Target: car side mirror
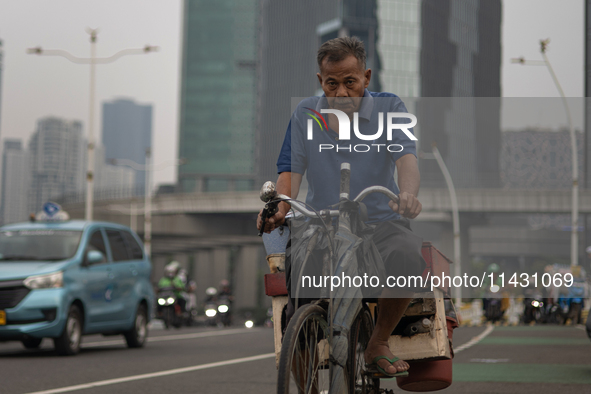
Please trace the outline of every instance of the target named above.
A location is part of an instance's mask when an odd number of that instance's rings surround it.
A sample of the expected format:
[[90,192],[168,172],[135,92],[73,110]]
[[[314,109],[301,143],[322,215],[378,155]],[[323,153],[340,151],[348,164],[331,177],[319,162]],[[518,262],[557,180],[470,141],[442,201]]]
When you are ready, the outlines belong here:
[[101,252],[97,250],[91,250],[87,252],[84,265],[88,266],[89,265],[105,262],[107,260],[106,259],[105,255]]

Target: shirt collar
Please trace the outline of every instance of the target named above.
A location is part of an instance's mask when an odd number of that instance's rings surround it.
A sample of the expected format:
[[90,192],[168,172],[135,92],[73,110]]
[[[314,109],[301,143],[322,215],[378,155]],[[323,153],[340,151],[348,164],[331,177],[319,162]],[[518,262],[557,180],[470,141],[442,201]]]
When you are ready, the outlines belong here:
[[[370,120],[373,109],[374,100],[369,91],[365,88],[363,99],[360,108],[358,112],[359,113],[359,117],[369,121]],[[327,99],[325,94],[323,93],[317,103],[316,107],[316,111],[320,112],[321,109],[328,107]]]

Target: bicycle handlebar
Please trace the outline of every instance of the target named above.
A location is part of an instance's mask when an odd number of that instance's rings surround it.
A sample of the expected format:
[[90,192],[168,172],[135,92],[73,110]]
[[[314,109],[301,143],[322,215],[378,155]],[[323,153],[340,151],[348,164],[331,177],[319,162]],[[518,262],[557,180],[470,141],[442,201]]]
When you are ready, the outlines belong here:
[[[259,236],[263,234],[264,224],[267,219],[271,217],[276,213],[279,202],[288,202],[291,206],[291,208],[309,218],[326,216],[335,217],[339,217],[339,210],[323,210],[316,212],[307,208],[305,204],[286,195],[278,194],[274,183],[268,180],[261,189],[260,196],[261,200],[266,203],[261,216],[263,224],[259,232]],[[370,194],[375,193],[380,193],[385,195],[397,203],[399,203],[399,197],[390,190],[382,186],[370,186],[361,191],[353,200],[353,202],[360,202]],[[341,167],[340,201],[349,199],[349,187],[350,167],[350,163],[343,163]]]

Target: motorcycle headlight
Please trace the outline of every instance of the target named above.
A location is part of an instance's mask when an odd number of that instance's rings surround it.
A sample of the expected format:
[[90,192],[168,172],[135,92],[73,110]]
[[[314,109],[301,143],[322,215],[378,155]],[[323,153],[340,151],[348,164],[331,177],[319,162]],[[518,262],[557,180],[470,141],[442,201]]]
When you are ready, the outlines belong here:
[[170,297],[167,299],[167,302],[169,305],[174,303],[175,299],[174,301],[174,298]]
[[227,305],[226,305],[223,304],[218,306],[218,310],[220,313],[224,313],[228,312],[229,308]]
[[55,273],[43,275],[32,276],[27,278],[23,281],[24,285],[30,289],[60,288],[63,287],[63,273],[64,272],[60,271]]
[[538,307],[539,303],[539,302],[534,300],[531,304],[533,305],[531,306]]
[[206,316],[209,317],[214,317],[216,314],[217,313],[215,309],[207,309],[205,312]]
[[158,304],[160,305],[164,305],[166,304],[166,300],[162,298],[159,298],[158,300]]
[[253,321],[249,320],[245,322],[245,327],[248,328],[252,328],[254,325]]

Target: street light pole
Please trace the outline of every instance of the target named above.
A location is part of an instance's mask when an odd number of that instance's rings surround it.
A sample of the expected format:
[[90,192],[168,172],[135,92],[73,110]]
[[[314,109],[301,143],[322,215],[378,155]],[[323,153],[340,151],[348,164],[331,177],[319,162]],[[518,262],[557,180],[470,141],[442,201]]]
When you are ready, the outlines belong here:
[[[455,188],[450,174],[434,141],[432,144],[432,157],[422,151],[420,157],[424,159],[435,159],[444,177],[450,196],[452,211],[452,216],[454,240],[454,276],[461,277],[461,255],[459,209]],[[459,308],[462,304],[462,291],[461,287],[456,287],[456,298],[455,303]]]
[[112,63],[124,55],[143,54],[157,51],[160,47],[147,45],[143,48],[133,49],[124,49],[109,57],[99,58],[96,57],[96,44],[98,29],[93,29],[87,28],[86,31],[90,34],[91,52],[89,58],[82,58],[75,56],[64,50],[45,50],[40,47],[26,49],[28,54],[32,54],[50,56],[58,56],[63,57],[72,62],[78,64],[90,64],[90,87],[89,110],[88,140],[87,151],[86,197],[85,212],[85,220],[93,220],[94,179],[94,166],[95,168],[94,153],[95,146],[94,137],[94,119],[96,71],[95,70],[97,64],[105,64]]
[[87,32],[89,32],[91,45],[90,68],[90,87],[89,110],[88,139],[87,156],[86,193],[85,220],[90,221],[93,217],[94,178],[94,169],[95,165],[94,154],[95,143],[94,142],[94,120],[95,92],[96,66],[95,62],[96,54],[96,41],[98,29],[87,29]]
[[560,94],[566,113],[571,141],[572,163],[572,195],[571,218],[571,266],[578,266],[578,222],[579,211],[578,184],[578,154],[576,136],[569,107],[564,92],[552,67],[546,54],[547,49],[550,39],[540,40],[540,50],[544,61],[526,61],[523,57],[511,59],[512,63],[516,63],[524,65],[542,65],[547,67],[552,78]]
[[151,149],[147,147],[146,151],[145,164],[145,201],[144,224],[144,244],[146,253],[149,258],[151,255],[151,232],[152,228],[151,217],[151,189],[150,185],[152,168],[151,167]]

